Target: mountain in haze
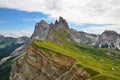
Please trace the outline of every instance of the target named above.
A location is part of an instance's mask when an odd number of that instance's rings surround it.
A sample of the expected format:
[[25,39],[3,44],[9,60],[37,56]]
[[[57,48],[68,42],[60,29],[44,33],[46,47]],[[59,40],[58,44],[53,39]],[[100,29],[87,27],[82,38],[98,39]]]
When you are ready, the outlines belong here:
[[11,37],[5,37],[1,35],[0,36],[0,56],[1,58],[9,56],[12,51],[13,51],[24,44],[28,39],[28,37],[25,37],[27,36],[17,38]]
[[17,38],[11,37],[6,37],[2,35],[0,35],[0,80],[9,80],[9,76],[11,68],[12,63],[15,59],[17,57],[14,53],[13,55],[13,52],[16,52],[16,49],[19,54],[21,54],[19,53],[22,52],[17,50],[20,49],[25,43],[26,45],[26,40],[27,42],[29,38],[25,36]]
[[70,32],[71,35],[74,40],[78,43],[86,44],[90,46],[96,47],[103,48],[113,49],[120,50],[120,34],[116,33],[118,32],[107,30],[102,33],[103,34],[98,35],[86,33],[82,31],[78,31],[71,29]]
[[104,31],[101,35],[100,34],[98,39],[94,45],[94,46],[102,48],[106,48],[113,49],[120,50],[120,34],[118,34],[118,33],[114,31],[109,31],[108,30]]
[[[113,33],[112,32],[109,36],[103,34],[99,35],[90,34],[83,32],[77,31],[70,29],[66,21],[66,20],[61,17],[60,16],[59,20],[54,23],[49,24],[42,20],[38,23],[36,23],[34,32],[33,33],[30,39],[28,40],[28,44],[24,45],[24,47],[16,50],[14,54],[19,52],[19,56],[15,59],[13,64],[12,67],[10,75],[10,80],[84,80],[88,79],[93,80],[119,80],[120,78],[120,66],[120,52],[115,50],[95,48],[80,44],[82,43],[87,44],[91,46],[94,46],[102,44],[100,41],[104,39],[109,41],[111,37],[115,39],[115,40],[117,39],[113,37]],[[102,38],[99,37],[101,36]],[[106,30],[105,33],[106,34]]]

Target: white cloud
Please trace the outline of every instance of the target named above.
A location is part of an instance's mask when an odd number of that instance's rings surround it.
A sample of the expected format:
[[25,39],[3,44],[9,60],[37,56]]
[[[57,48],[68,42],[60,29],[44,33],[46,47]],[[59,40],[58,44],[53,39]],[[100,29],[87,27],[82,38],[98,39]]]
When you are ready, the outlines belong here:
[[62,16],[70,22],[81,24],[82,23],[86,23],[103,24],[119,24],[120,22],[120,5],[120,0],[21,0],[23,1],[15,0],[0,0],[0,7],[12,8],[16,9],[21,10],[32,12],[41,12],[48,15],[49,17],[57,19],[60,16]]
[[0,7],[9,8],[11,8],[25,11],[32,12],[41,12],[48,15],[48,18],[58,19],[59,15],[60,16],[64,17],[67,21],[74,23],[81,24],[87,23],[96,24],[112,24],[114,25],[104,26],[95,26],[84,29],[86,31],[91,32],[93,31],[97,33],[99,32],[99,33],[104,31],[106,29],[110,30],[114,30],[120,33],[119,27],[120,21],[120,0],[21,0],[23,1],[17,0],[0,0]]
[[27,31],[21,30],[23,31],[0,31],[0,35],[3,35],[7,37],[13,37],[17,38],[22,36],[26,36],[30,37],[33,31]]

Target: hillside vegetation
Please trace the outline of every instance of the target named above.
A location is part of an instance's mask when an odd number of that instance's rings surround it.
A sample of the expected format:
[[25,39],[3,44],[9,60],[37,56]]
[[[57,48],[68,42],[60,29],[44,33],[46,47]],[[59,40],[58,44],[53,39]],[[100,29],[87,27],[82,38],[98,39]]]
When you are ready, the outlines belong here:
[[84,68],[93,75],[92,80],[104,80],[108,79],[119,80],[120,78],[120,59],[113,56],[109,56],[105,53],[112,53],[118,55],[120,55],[120,52],[112,50],[104,49],[93,48],[82,45],[74,45],[65,41],[61,42],[62,43],[57,43],[50,41],[35,41],[34,44],[40,48],[50,50],[55,52],[59,54],[65,54],[63,55],[68,56],[74,58],[77,62],[76,66],[77,65]]

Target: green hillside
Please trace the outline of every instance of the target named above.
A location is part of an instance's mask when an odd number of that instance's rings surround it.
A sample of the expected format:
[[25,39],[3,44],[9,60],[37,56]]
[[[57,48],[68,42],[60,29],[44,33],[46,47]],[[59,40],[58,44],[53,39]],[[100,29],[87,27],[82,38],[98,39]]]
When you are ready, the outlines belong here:
[[14,42],[15,42],[16,39],[11,37],[2,37],[4,38],[0,38],[1,42],[0,43],[0,48],[5,48],[5,47],[10,45]]
[[62,55],[68,56],[74,58],[77,62],[76,66],[77,65],[84,68],[85,69],[90,73],[93,75],[92,80],[104,80],[109,79],[116,80],[120,80],[120,57],[108,56],[106,53],[108,52],[116,55],[120,55],[120,52],[112,50],[105,49],[101,49],[93,48],[82,45],[77,45],[70,43],[66,41],[62,41],[61,43],[58,43],[50,41],[35,41],[34,44],[40,48],[47,50],[53,51],[59,54],[64,54]]

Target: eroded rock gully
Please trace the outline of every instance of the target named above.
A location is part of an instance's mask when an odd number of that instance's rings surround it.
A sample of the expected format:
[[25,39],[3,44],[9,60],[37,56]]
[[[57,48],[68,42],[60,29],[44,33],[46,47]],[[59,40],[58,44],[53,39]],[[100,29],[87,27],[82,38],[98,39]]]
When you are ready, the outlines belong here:
[[91,75],[86,71],[84,69],[77,66],[76,67],[76,62],[75,60],[71,58],[58,53],[56,53],[52,51],[38,48],[33,44],[31,44],[27,52],[24,57],[19,59],[13,64],[12,69],[10,76],[10,80],[86,80],[86,79],[91,77]]

